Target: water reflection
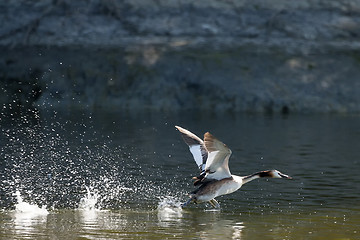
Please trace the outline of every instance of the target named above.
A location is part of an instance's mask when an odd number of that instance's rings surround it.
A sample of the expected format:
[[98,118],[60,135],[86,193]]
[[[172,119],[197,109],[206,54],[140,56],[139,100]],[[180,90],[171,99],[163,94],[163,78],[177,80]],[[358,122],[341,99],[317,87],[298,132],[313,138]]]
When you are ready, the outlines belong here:
[[236,224],[232,226],[234,231],[232,237],[232,239],[241,239],[243,228],[245,227],[243,223],[244,222],[236,222],[238,223],[234,223]]
[[24,238],[32,239],[39,234],[42,235],[45,228],[46,228],[47,216],[48,215],[40,214],[41,215],[31,212],[21,212],[15,211],[12,216],[14,225],[13,227],[15,236],[20,236]]
[[37,216],[14,212],[10,213],[0,213],[0,236],[6,239],[23,238],[32,239],[41,238],[56,239],[60,236],[64,239],[82,238],[93,239],[108,239],[119,238],[124,239],[143,238],[147,239],[158,238],[221,239],[240,239],[244,240],[263,239],[265,235],[270,239],[349,239],[356,239],[359,223],[359,209],[353,209],[352,214],[347,216],[347,210],[327,212],[322,211],[316,212],[270,213],[259,214],[251,212],[247,213],[222,211],[212,212],[197,208],[182,210],[181,214],[165,214],[161,212],[151,210],[147,211],[130,210],[60,210],[54,211],[46,216]]
[[208,240],[213,239],[239,239],[237,240],[243,239],[242,234],[243,230],[245,227],[243,222],[236,222],[229,220],[222,219],[214,222],[210,222],[204,225],[205,229],[199,232],[199,235],[200,239]]
[[93,209],[89,210],[84,210],[78,210],[78,212],[80,215],[80,220],[83,224],[83,227],[85,230],[89,228],[92,229],[94,225],[96,225],[98,221],[99,213],[100,210]]

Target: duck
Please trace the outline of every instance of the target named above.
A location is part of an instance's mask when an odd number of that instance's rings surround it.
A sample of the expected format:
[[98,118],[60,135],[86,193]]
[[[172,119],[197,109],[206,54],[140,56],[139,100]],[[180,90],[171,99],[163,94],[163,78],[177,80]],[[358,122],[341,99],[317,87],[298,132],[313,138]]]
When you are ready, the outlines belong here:
[[211,133],[205,132],[203,140],[201,139],[193,133],[179,126],[174,126],[180,133],[184,141],[188,146],[191,153],[199,169],[200,174],[192,179],[194,180],[194,185],[198,188],[189,194],[189,198],[186,202],[182,204],[182,208],[193,202],[197,204],[198,203],[208,202],[215,208],[219,209],[220,205],[215,198],[223,195],[230,194],[238,190],[245,184],[253,180],[260,178],[278,178],[291,179],[293,178],[276,170],[269,170],[261,171],[245,176],[231,175],[229,167],[229,161],[232,151],[222,142],[216,138]]

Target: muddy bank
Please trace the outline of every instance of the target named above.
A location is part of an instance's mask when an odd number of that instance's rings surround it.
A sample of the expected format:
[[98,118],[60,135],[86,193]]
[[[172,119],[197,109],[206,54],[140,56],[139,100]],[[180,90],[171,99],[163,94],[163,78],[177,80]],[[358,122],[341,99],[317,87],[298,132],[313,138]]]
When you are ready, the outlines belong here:
[[260,1],[206,1],[202,3],[187,1],[71,1],[44,1],[35,4],[31,1],[15,1],[0,5],[0,18],[7,23],[0,29],[0,86],[3,92],[0,98],[0,103],[7,108],[22,106],[53,107],[112,107],[126,109],[148,109],[177,111],[187,109],[263,112],[360,112],[360,45],[358,41],[360,30],[360,1],[279,1],[273,5]]

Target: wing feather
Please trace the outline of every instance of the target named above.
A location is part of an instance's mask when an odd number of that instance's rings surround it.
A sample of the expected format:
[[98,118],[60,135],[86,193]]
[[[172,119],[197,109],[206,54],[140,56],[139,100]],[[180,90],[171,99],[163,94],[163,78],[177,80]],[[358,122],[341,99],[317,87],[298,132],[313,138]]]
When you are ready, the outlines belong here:
[[204,144],[208,152],[208,158],[206,162],[205,170],[206,174],[205,179],[215,179],[219,180],[225,178],[232,177],[228,165],[229,159],[232,153],[230,149],[223,143],[217,139],[211,134],[208,132],[204,134]]
[[191,132],[181,127],[177,126],[175,126],[179,131],[184,141],[189,147],[189,149],[192,154],[194,159],[200,170],[202,173],[205,169],[206,162],[208,157],[208,153],[205,147],[203,140]]

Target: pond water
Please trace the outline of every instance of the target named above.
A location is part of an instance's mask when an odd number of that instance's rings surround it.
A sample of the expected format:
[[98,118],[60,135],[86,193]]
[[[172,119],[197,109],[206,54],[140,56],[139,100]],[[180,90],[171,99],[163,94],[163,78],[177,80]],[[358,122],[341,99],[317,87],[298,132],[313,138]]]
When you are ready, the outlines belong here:
[[[0,121],[0,239],[223,239],[360,239],[360,115],[290,115],[234,114],[227,113],[217,114],[191,112],[173,113],[145,112],[141,113],[114,111],[115,110],[74,111],[30,111],[26,114],[3,112]],[[221,210],[214,210],[207,204],[192,204],[182,210],[179,204],[187,200],[187,193],[193,190],[191,177],[198,173],[196,164],[174,125],[179,125],[201,136],[208,130],[232,149],[233,153],[229,163],[232,174],[247,175],[261,170],[276,169],[293,177],[293,180],[277,179],[258,179],[247,184],[235,193],[217,198],[221,206]]]

